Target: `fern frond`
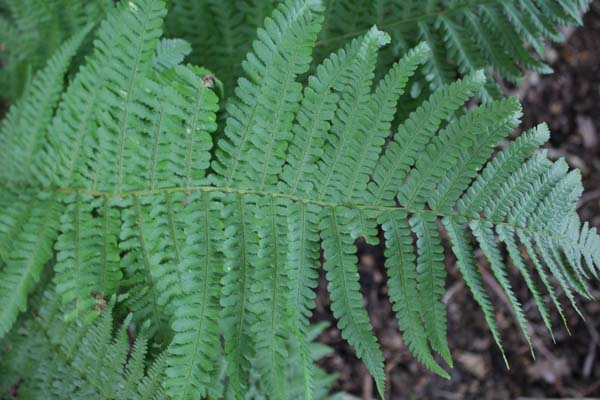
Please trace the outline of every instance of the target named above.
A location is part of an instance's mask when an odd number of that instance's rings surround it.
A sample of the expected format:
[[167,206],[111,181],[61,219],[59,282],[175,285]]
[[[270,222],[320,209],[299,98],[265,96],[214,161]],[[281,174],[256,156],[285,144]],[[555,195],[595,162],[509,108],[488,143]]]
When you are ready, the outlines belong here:
[[304,91],[301,105],[296,117],[296,122],[292,128],[293,136],[289,144],[286,159],[286,163],[283,168],[282,177],[290,194],[300,193],[305,194],[310,192],[313,188],[314,177],[318,172],[314,165],[321,157],[326,136],[331,126],[332,121],[338,106],[340,97],[338,92],[343,86],[350,68],[355,62],[359,54],[359,50],[365,46],[369,36],[354,40],[344,48],[326,58],[316,69],[315,74],[308,78],[308,83]]
[[542,297],[540,292],[533,279],[528,267],[525,262],[515,239],[514,234],[511,230],[504,226],[500,226],[496,228],[499,237],[505,244],[512,262],[524,279],[529,290],[533,296],[536,305],[544,322],[544,323],[551,335],[553,335],[550,316],[546,300]]
[[240,195],[236,195],[224,203],[223,217],[228,221],[225,231],[225,240],[223,244],[223,251],[225,258],[221,297],[222,314],[220,318],[225,339],[225,356],[227,361],[228,377],[231,383],[233,392],[237,398],[241,397],[243,389],[248,380],[248,376],[250,367],[249,360],[253,356],[254,342],[250,328],[255,322],[255,317],[249,311],[249,304],[253,279],[253,265],[256,265],[259,238],[256,232],[252,230],[254,216],[251,210],[252,206],[251,199]]
[[480,307],[483,313],[487,324],[506,364],[509,365],[501,342],[500,333],[495,318],[494,308],[488,295],[475,259],[473,255],[474,251],[469,241],[468,233],[465,224],[467,219],[461,218],[444,218],[443,223],[451,242],[453,251],[457,258],[457,266],[474,298]]
[[[504,78],[513,81],[521,79],[520,66],[542,73],[548,73],[552,71],[542,60],[545,39],[561,42],[560,26],[581,25],[581,13],[587,10],[589,1],[585,0],[538,1],[524,0],[461,1],[441,0],[430,1],[408,0],[401,2],[393,0],[380,0],[370,3],[354,0],[325,1],[324,24],[320,34],[315,58],[320,61],[347,40],[365,34],[374,24],[390,35],[395,45],[384,50],[382,55],[386,68],[420,41],[426,41],[433,51],[427,63],[425,76],[432,90],[451,83],[459,73],[465,75],[490,66]],[[188,40],[194,49],[192,56],[194,62],[207,65],[211,70],[220,71],[228,94],[232,93],[236,79],[243,73],[240,64],[243,55],[251,49],[251,35],[275,7],[272,1],[213,1],[174,0],[167,27],[170,34]],[[501,97],[498,88],[491,80],[480,93],[487,101]],[[529,44],[536,50],[538,57],[534,56],[527,50]]]
[[66,42],[83,30],[90,29],[100,21],[112,6],[112,2],[108,0],[92,0],[85,2],[74,2],[70,0],[58,0],[50,2],[39,0],[3,0],[0,12],[0,40],[4,48],[0,55],[4,65],[0,71],[0,89],[1,97],[14,101],[31,89],[32,77],[38,75],[40,70],[45,66],[49,58],[56,54]]
[[409,221],[412,229],[417,236],[417,281],[418,303],[424,319],[425,328],[433,349],[439,353],[447,364],[452,365],[452,360],[446,338],[446,309],[441,300],[444,293],[444,288],[446,272],[443,262],[443,255],[441,241],[434,216],[430,214],[415,213]]
[[312,365],[312,358],[309,354],[308,344],[305,337],[309,326],[309,319],[315,306],[315,294],[314,290],[318,285],[318,274],[317,270],[320,266],[319,253],[320,249],[319,238],[319,233],[317,228],[320,209],[310,204],[300,203],[289,203],[287,223],[288,228],[286,257],[287,273],[289,277],[289,285],[290,293],[289,298],[290,326],[293,330],[297,339],[302,373],[303,390],[305,399],[312,399],[314,391],[314,369]]
[[433,199],[428,202],[431,208],[438,210],[448,209],[468,184],[475,174],[472,170],[478,170],[490,155],[493,149],[493,145],[510,132],[518,125],[518,119],[520,115],[520,104],[513,98],[483,106],[451,123],[443,129],[431,141],[422,154],[417,155],[415,165],[398,194],[398,201],[407,207],[422,203],[427,197]]
[[[355,242],[360,237],[376,245],[381,223],[385,239],[390,295],[406,345],[426,367],[443,376],[449,375],[433,356],[437,352],[449,367],[452,363],[446,332],[446,308],[442,301],[446,276],[442,228],[447,232],[457,263],[501,350],[500,334],[471,243],[477,242],[498,284],[507,295],[527,339],[526,319],[509,281],[507,265],[513,264],[534,296],[546,325],[551,329],[546,293],[564,319],[558,286],[576,309],[578,295],[588,297],[587,280],[600,269],[600,236],[576,216],[576,202],[581,192],[580,174],[570,171],[564,160],[550,161],[539,147],[549,138],[545,125],[529,130],[497,152],[493,148],[517,126],[521,108],[514,98],[466,108],[465,104],[483,90],[492,90],[484,72],[471,70],[491,58],[508,63],[489,27],[470,15],[485,11],[491,22],[505,5],[463,1],[445,10],[438,1],[396,4],[392,8],[426,31],[413,33],[426,39],[453,31],[452,44],[461,48],[463,79],[450,84],[443,53],[429,57],[425,43],[409,52],[386,73],[377,73],[377,55],[390,38],[375,26],[317,66],[304,89],[300,82],[310,69],[311,55],[324,16],[319,0],[285,0],[266,21],[244,62],[235,97],[228,100],[226,126],[214,149],[212,135],[218,133],[216,79],[207,69],[180,64],[185,47],[171,53],[159,50],[165,7],[160,0],[133,0],[114,7],[98,31],[94,51],[71,82],[54,115],[49,104],[45,123],[31,150],[31,162],[18,182],[0,176],[0,257],[2,264],[0,334],[8,332],[46,264],[56,255],[54,282],[39,316],[23,317],[24,330],[12,329],[9,340],[21,343],[2,377],[18,377],[21,370],[35,377],[22,393],[36,397],[50,381],[69,382],[53,388],[59,398],[173,398],[222,397],[320,398],[324,394],[319,385],[332,380],[311,363],[329,350],[311,343],[316,332],[309,326],[321,257],[339,330],[371,373],[381,396],[385,389],[384,359],[361,296]],[[566,0],[545,5],[523,0],[512,6],[530,22],[532,35],[551,35],[556,21],[574,21],[572,3]],[[445,85],[430,94],[427,90],[410,101],[421,103],[412,113],[399,98],[424,61],[424,72]],[[334,9],[358,28],[372,11],[384,22],[389,4],[383,1],[353,9],[343,4]],[[253,2],[236,3],[236,12],[256,23],[271,5],[252,11]],[[112,300],[106,308],[106,298],[119,294],[115,315],[133,314],[113,336]],[[127,330],[133,320],[145,335],[130,348]],[[46,83],[59,95],[64,74],[55,73]],[[27,114],[14,111],[9,124],[26,127]],[[21,169],[18,159],[2,158],[4,171]],[[470,37],[469,24],[477,26],[481,36]],[[555,21],[539,11],[556,13]],[[22,108],[38,106],[25,99]],[[538,275],[544,290],[535,287]],[[506,245],[506,261],[499,246]],[[429,17],[420,18],[424,6]]]
[[152,272],[151,255],[148,249],[148,245],[144,227],[144,220],[140,202],[137,196],[126,203],[127,207],[121,212],[122,219],[120,235],[119,248],[124,254],[121,259],[125,279],[123,283],[131,294],[125,301],[128,307],[138,320],[150,321],[149,333],[153,336],[158,334],[160,340],[169,319],[164,308],[159,301],[160,293]]
[[[539,59],[531,55],[526,49],[526,44],[530,44],[542,58],[545,38],[559,42],[563,38],[557,26],[580,24],[580,14],[588,8],[588,1],[571,0],[540,2],[528,0],[492,1],[472,1],[458,2],[439,0],[425,2],[416,0],[401,2],[382,0],[368,7],[354,0],[336,0],[327,14],[320,43],[325,48],[338,45],[339,41],[366,31],[371,25],[376,24],[391,35],[393,42],[399,45],[386,51],[397,56],[424,39],[432,49],[432,54],[427,64],[426,77],[433,89],[450,83],[458,72],[465,75],[490,66],[506,80],[519,80],[522,74],[518,67],[522,66],[546,74],[552,70]],[[480,94],[487,101],[501,96],[494,83],[489,82]],[[389,55],[384,55],[384,59],[393,59]]]
[[371,98],[371,83],[374,77],[374,72],[378,48],[389,42],[389,36],[373,27],[366,35],[360,49],[357,59],[349,69],[343,83],[339,105],[332,122],[331,134],[327,136],[323,153],[321,160],[317,163],[318,173],[313,176],[313,186],[321,199],[325,196],[340,199],[347,188],[343,179],[354,161],[360,157],[360,139],[366,135],[367,126],[365,124],[366,120],[359,117],[367,112]]
[[[331,386],[337,376],[328,374],[320,368],[313,365],[311,376],[314,389],[307,393],[305,382],[304,371],[302,371],[302,364],[305,363],[310,365],[315,361],[320,359],[332,353],[332,348],[317,342],[317,337],[326,327],[326,323],[319,323],[308,327],[304,340],[306,340],[305,349],[298,349],[301,344],[293,340],[288,342],[288,348],[289,360],[286,371],[286,381],[287,385],[286,390],[287,397],[291,399],[332,399],[336,397],[329,394]],[[299,359],[306,356],[308,359],[307,363]]]
[[447,119],[481,88],[485,80],[482,72],[447,86],[436,92],[401,124],[393,140],[381,155],[374,168],[371,181],[368,186],[372,198],[377,204],[392,201],[415,160],[418,154],[422,153],[440,124]]
[[251,289],[250,310],[258,317],[251,329],[256,338],[255,359],[255,368],[261,375],[266,382],[265,388],[274,398],[285,397],[284,371],[280,367],[285,364],[287,356],[285,344],[289,327],[289,312],[287,308],[290,300],[288,296],[289,284],[289,277],[286,270],[287,230],[287,208],[285,203],[275,202],[273,198],[257,202],[256,217],[259,240],[258,258],[253,278],[254,282]]
[[419,65],[425,61],[429,50],[426,45],[421,44],[410,51],[398,62],[392,66],[387,74],[382,78],[370,99],[368,109],[360,123],[362,130],[353,146],[358,146],[360,150],[357,157],[352,159],[354,165],[352,174],[341,177],[347,200],[353,199],[360,200],[360,194],[364,193],[369,179],[369,174],[378,158],[382,147],[389,133],[400,96],[404,93],[405,86]]
[[[500,208],[508,204],[507,197],[519,193],[514,191],[520,180],[524,178],[526,182],[532,182],[524,176],[536,176],[551,165],[543,153],[535,154],[524,164],[525,160],[533,154],[535,150],[549,139],[549,132],[546,125],[541,125],[524,133],[508,146],[496,155],[486,166],[471,185],[457,202],[459,211],[467,216],[484,210],[493,217],[497,216]],[[505,195],[499,199],[493,198],[493,194],[500,191]],[[503,213],[500,217],[504,217]]]
[[[129,340],[127,332],[131,319],[127,318],[113,337],[113,321],[112,312],[114,305],[114,299],[108,304],[93,325],[79,325],[75,322],[65,322],[61,316],[60,300],[50,287],[41,299],[43,305],[34,316],[28,317],[21,322],[21,328],[4,339],[3,348],[9,348],[2,360],[0,370],[3,375],[9,373],[17,377],[24,377],[19,386],[20,395],[27,398],[36,398],[42,393],[48,399],[122,398],[135,399],[167,399],[161,387],[150,382],[156,382],[163,373],[159,360],[145,375],[146,357],[146,340],[141,334],[137,339],[129,356]],[[12,384],[17,382],[2,382]]]
[[[136,96],[141,95],[135,84],[151,67],[151,60],[160,35],[161,16],[166,12],[161,0],[156,0],[151,3],[133,1],[127,4],[123,3],[111,11],[98,30],[94,52],[74,79],[57,111],[49,132],[50,141],[35,166],[35,175],[44,185],[52,184],[63,186],[84,184],[91,188],[112,182],[113,161],[104,160],[109,154],[119,154],[119,186],[123,185],[124,174],[123,167],[124,157],[122,153],[125,136],[133,141],[133,134],[124,135],[125,130],[132,131],[134,120],[141,123],[131,109],[136,106]],[[54,166],[51,170],[48,165]]]
[[19,232],[24,223],[30,218],[32,210],[31,206],[34,200],[34,194],[26,192],[19,193],[15,190],[5,189],[0,197],[0,205],[4,211],[0,219],[0,259],[5,263],[16,243],[13,239]]
[[486,258],[489,260],[492,271],[496,279],[499,283],[506,294],[513,309],[518,323],[524,336],[528,343],[532,352],[534,352],[528,332],[524,312],[513,291],[503,264],[501,253],[496,244],[494,235],[491,223],[484,223],[480,222],[471,222],[470,228],[477,240]]
[[[116,18],[107,18],[102,29],[107,37],[99,36],[97,42],[98,56],[107,55],[103,60],[104,66],[101,76],[105,79],[104,86],[99,95],[101,101],[97,112],[100,125],[97,132],[97,141],[91,145],[95,153],[89,161],[88,185],[93,189],[121,191],[132,187],[136,175],[127,175],[128,169],[140,162],[139,151],[129,151],[142,133],[140,125],[142,116],[138,116],[136,112],[137,102],[142,94],[140,82],[152,67],[152,57],[161,35],[162,20],[166,12],[165,4],[160,0],[151,1],[132,1],[120,6],[129,8],[129,12],[120,12]],[[116,178],[117,185],[112,185]]]

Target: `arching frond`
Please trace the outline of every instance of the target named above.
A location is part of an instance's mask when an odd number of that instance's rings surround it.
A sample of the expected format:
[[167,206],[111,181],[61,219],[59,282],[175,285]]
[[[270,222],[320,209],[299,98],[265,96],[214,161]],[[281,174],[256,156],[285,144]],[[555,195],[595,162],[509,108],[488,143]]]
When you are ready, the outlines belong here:
[[[439,88],[410,113],[399,100],[423,62],[427,71],[446,69],[430,63],[437,46],[417,45],[378,79],[376,60],[390,37],[374,26],[309,71],[322,20],[330,17],[319,0],[285,0],[274,9],[246,56],[234,98],[229,98],[224,133],[213,145],[218,106],[215,76],[203,68],[180,64],[187,47],[161,42],[165,5],[161,0],[131,0],[114,7],[98,30],[93,51],[63,94],[54,114],[65,70],[50,63],[40,76],[53,95],[46,100],[41,93],[16,104],[0,131],[0,143],[12,143],[15,126],[36,142],[28,148],[30,163],[7,156],[1,158],[2,171],[19,171],[18,177],[0,175],[0,300],[0,335],[17,344],[5,369],[11,379],[22,370],[33,377],[22,390],[33,397],[48,380],[66,382],[52,388],[65,397],[192,399],[230,394],[237,399],[253,396],[312,399],[326,396],[318,386],[329,379],[312,363],[324,349],[311,343],[315,335],[309,323],[321,259],[337,327],[373,376],[381,397],[385,391],[384,359],[360,291],[355,241],[359,236],[377,244],[379,224],[384,232],[389,293],[405,343],[423,365],[444,377],[452,363],[446,329],[444,237],[445,229],[459,268],[501,349],[500,332],[479,268],[488,268],[508,298],[527,341],[527,320],[507,276],[511,263],[526,283],[548,328],[552,331],[545,295],[565,318],[557,288],[577,310],[577,296],[589,297],[587,282],[600,268],[600,236],[576,215],[576,202],[581,193],[580,173],[570,170],[564,160],[550,161],[539,147],[549,139],[543,124],[509,140],[522,112],[516,99],[502,99],[466,109],[466,102],[490,86],[485,73],[477,69],[472,47],[462,46],[464,78],[455,82],[439,75]],[[479,21],[459,14],[484,5],[469,2],[442,14],[431,27],[448,31],[423,32],[423,36],[445,36],[447,40],[464,40],[466,27]],[[52,283],[44,300],[32,300],[38,311],[11,330],[43,268],[54,257]],[[541,16],[537,3],[527,2],[527,18],[535,22],[532,34],[551,34],[552,24]],[[358,9],[334,8],[359,27],[369,5]],[[573,8],[563,1],[542,8],[562,12],[560,20],[573,19]],[[27,122],[32,109],[43,110],[45,121],[30,131]],[[146,334],[129,349],[127,330],[130,323]],[[129,315],[113,340],[113,306],[117,315]],[[497,39],[480,26],[482,39],[491,53]],[[440,13],[438,2],[427,2],[434,16]],[[146,340],[153,365],[145,365]],[[88,378],[90,365],[101,366]],[[400,11],[412,16],[415,6]],[[482,252],[476,258],[475,242]]]

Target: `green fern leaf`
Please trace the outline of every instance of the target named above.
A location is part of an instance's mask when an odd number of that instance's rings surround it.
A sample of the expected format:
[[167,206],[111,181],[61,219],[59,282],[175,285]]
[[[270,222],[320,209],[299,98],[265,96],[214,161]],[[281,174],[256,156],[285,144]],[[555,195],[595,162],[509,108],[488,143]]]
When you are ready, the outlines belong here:
[[215,376],[217,360],[220,355],[220,340],[218,328],[220,281],[222,273],[219,257],[221,236],[215,233],[220,231],[220,204],[208,193],[194,193],[186,200],[187,204],[185,212],[187,219],[184,223],[184,232],[187,239],[181,253],[180,267],[183,271],[183,293],[177,295],[172,326],[174,333],[173,339],[168,349],[165,388],[170,397],[186,399],[193,397],[193,393],[199,393],[204,397]]
[[387,147],[375,166],[372,182],[369,184],[368,188],[376,203],[389,202],[394,198],[398,189],[402,184],[418,154],[422,153],[439,125],[463,105],[466,100],[482,87],[485,79],[482,72],[455,83],[433,94],[429,100],[422,105],[414,112],[400,125],[392,143]]
[[386,238],[386,267],[388,274],[388,283],[391,301],[394,302],[394,310],[397,316],[400,328],[403,332],[403,339],[415,357],[429,369],[436,373],[449,379],[449,375],[438,365],[431,353],[426,339],[427,337],[421,318],[421,311],[419,305],[416,263],[412,240],[406,216],[399,213],[388,212],[382,219],[382,225]]
[[[11,111],[0,132],[0,143],[13,143],[14,127],[22,127],[34,143],[27,143],[30,165],[8,156],[1,159],[3,171],[20,171],[18,178],[0,176],[0,283],[0,329],[12,351],[2,362],[2,377],[13,382],[26,373],[22,397],[38,397],[63,398],[322,398],[333,379],[312,363],[330,350],[312,342],[318,331],[309,325],[322,258],[334,317],[341,332],[372,375],[380,396],[385,394],[384,359],[360,291],[355,241],[379,244],[379,224],[383,230],[390,295],[405,344],[421,363],[439,375],[449,376],[434,354],[453,366],[446,332],[444,230],[448,235],[458,268],[482,311],[501,352],[500,334],[472,245],[477,242],[500,288],[506,293],[527,340],[526,318],[508,280],[510,263],[525,281],[547,326],[551,330],[546,293],[564,320],[566,314],[556,292],[559,287],[577,311],[578,296],[589,297],[587,282],[600,268],[600,236],[575,213],[581,190],[580,174],[569,170],[565,160],[550,161],[540,147],[549,137],[543,124],[517,137],[497,152],[493,148],[517,127],[521,109],[516,99],[492,100],[494,85],[481,70],[491,58],[508,78],[515,78],[514,61],[493,26],[517,30],[515,23],[534,38],[555,34],[555,22],[574,22],[573,12],[584,4],[563,0],[544,5],[524,0],[516,4],[463,4],[441,9],[440,4],[362,4],[354,8],[342,1],[327,12],[318,0],[287,0],[276,7],[246,57],[234,97],[228,99],[225,126],[217,125],[219,79],[205,68],[179,64],[187,49],[160,41],[166,8],[160,0],[133,0],[113,7],[97,32],[95,48],[60,99],[64,68],[51,65],[39,75],[52,96],[35,105],[41,94],[25,99]],[[325,17],[325,38],[340,32],[331,19],[335,15],[360,30],[373,12],[385,23],[388,8],[411,18],[412,23],[391,30],[391,37],[406,39],[395,50],[420,37],[432,43],[419,45],[381,74],[376,65],[379,52],[389,66],[388,35],[374,27],[309,71],[319,30]],[[211,1],[197,8],[255,26],[274,5]],[[31,296],[45,266],[55,256],[53,281],[45,296]],[[222,53],[237,59],[234,43],[249,43],[249,38],[228,37]],[[466,76],[452,84],[447,54]],[[10,329],[29,299],[39,313],[21,317],[15,329]],[[40,110],[39,131],[28,130],[29,110]],[[484,90],[490,103],[466,108],[467,102]],[[430,77],[432,93],[410,77]],[[143,333],[134,345],[127,340],[134,330]],[[170,27],[182,15],[169,15]],[[177,14],[190,5],[180,0]],[[506,261],[498,245],[506,244]],[[218,22],[210,21],[204,36]]]
[[447,364],[452,365],[452,361],[446,338],[446,307],[440,300],[444,293],[444,286],[446,273],[443,262],[443,254],[435,217],[430,214],[423,214],[415,213],[409,221],[412,229],[417,234],[417,282],[418,302],[423,315],[425,328],[433,349],[439,353]]
[[252,206],[247,199],[239,195],[224,204],[224,217],[230,222],[225,229],[225,240],[223,246],[223,250],[225,258],[225,273],[222,283],[223,287],[221,297],[222,314],[221,318],[222,328],[225,333],[225,355],[228,362],[228,376],[231,381],[235,395],[240,396],[244,383],[248,381],[249,358],[253,356],[254,341],[250,335],[250,328],[254,322],[254,316],[248,312],[250,289],[253,283],[252,268],[253,259],[258,251],[258,235],[252,231],[252,223],[254,223],[254,216],[249,210]]
[[360,152],[360,140],[365,134],[367,128],[364,123],[366,119],[361,121],[360,118],[368,109],[371,98],[370,90],[373,78],[378,48],[389,42],[389,37],[374,27],[366,34],[357,58],[342,81],[344,86],[341,92],[340,102],[331,126],[331,133],[327,138],[323,154],[317,165],[319,173],[314,176],[313,185],[321,200],[325,196],[338,199],[342,197],[346,188],[344,178],[353,161],[358,159]]
[[321,225],[321,235],[325,261],[324,268],[327,272],[328,288],[332,303],[331,307],[335,318],[339,320],[338,326],[342,332],[342,336],[356,349],[357,356],[363,361],[375,379],[378,391],[383,397],[385,382],[383,364],[383,357],[378,343],[372,332],[372,327],[367,314],[362,304],[362,297],[359,290],[358,273],[356,266],[355,248],[352,241],[347,232],[342,231],[347,224],[344,217],[348,210],[332,208],[323,210]]
[[466,219],[462,218],[451,218],[447,217],[443,219],[444,226],[449,235],[453,251],[457,257],[457,265],[461,273],[475,300],[481,308],[489,328],[506,364],[508,364],[501,341],[499,329],[496,323],[494,309],[486,290],[474,256],[472,247],[469,241],[467,229],[465,227]]
[[[310,62],[310,51],[314,43],[321,19],[319,15],[320,6],[314,1],[284,3],[274,11],[273,18],[265,21],[265,30],[258,30],[258,40],[254,42],[255,53],[249,53],[243,65],[249,78],[240,78],[238,85],[238,96],[246,100],[232,103],[228,106],[229,116],[225,130],[225,138],[220,141],[216,155],[217,160],[212,166],[219,176],[214,178],[218,182],[223,182],[226,186],[237,185],[247,188],[257,179],[261,189],[274,182],[266,182],[267,175],[271,181],[277,176],[284,160],[285,145],[290,138],[294,113],[297,109],[300,98],[301,85],[295,82],[295,78],[307,70]],[[275,131],[268,122],[267,115],[273,116],[273,112],[276,118]],[[286,72],[271,80],[272,74],[281,74],[282,70]],[[261,93],[261,97],[252,96],[256,92]],[[281,138],[276,137],[275,133],[282,134]],[[258,162],[257,152],[262,154]],[[263,156],[262,151],[268,152]]]

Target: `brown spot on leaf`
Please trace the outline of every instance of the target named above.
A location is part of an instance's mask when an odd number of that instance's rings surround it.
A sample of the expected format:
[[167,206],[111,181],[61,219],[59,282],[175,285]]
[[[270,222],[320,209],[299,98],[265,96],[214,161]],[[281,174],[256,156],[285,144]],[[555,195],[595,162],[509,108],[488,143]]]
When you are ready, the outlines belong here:
[[205,86],[210,88],[214,88],[215,84],[214,78],[212,75],[208,74],[203,77],[202,80]]

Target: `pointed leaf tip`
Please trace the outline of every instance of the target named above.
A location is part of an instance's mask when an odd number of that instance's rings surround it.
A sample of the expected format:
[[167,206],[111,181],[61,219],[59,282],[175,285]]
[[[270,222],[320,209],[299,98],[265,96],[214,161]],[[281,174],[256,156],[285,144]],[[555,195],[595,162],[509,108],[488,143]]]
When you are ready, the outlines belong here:
[[486,78],[485,73],[483,69],[479,69],[472,73],[472,78],[474,81],[479,83],[483,85],[486,81]]
[[373,38],[376,42],[378,47],[381,47],[386,45],[390,43],[391,41],[391,37],[386,32],[379,30],[379,28],[375,25],[373,25],[367,33],[366,36],[372,36]]
[[419,53],[425,54],[426,53],[430,53],[431,49],[428,43],[424,41],[422,41],[418,43],[413,49],[414,52]]

